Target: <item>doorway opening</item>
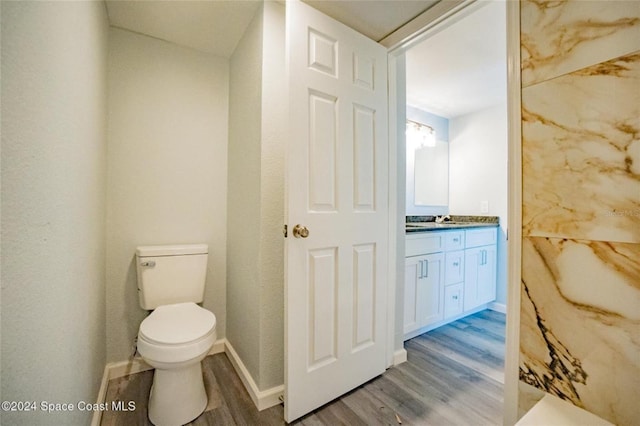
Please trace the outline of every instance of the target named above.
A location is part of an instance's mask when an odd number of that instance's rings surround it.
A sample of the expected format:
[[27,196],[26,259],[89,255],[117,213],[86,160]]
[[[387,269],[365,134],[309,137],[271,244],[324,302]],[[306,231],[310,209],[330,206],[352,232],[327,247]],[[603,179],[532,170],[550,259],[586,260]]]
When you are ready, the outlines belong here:
[[[393,50],[397,87],[397,109],[407,108],[397,115],[395,123],[398,147],[398,180],[406,183],[398,185],[398,220],[404,228],[405,217],[420,221],[448,215],[458,218],[496,216],[499,220],[496,243],[495,292],[490,302],[478,306],[449,310],[445,304],[448,296],[455,300],[463,299],[465,291],[464,277],[457,282],[446,279],[447,251],[443,246],[441,258],[431,253],[421,262],[436,266],[440,261],[442,283],[436,296],[446,301],[429,309],[439,313],[417,325],[407,326],[410,315],[405,315],[402,333],[406,348],[447,351],[447,344],[451,343],[450,331],[463,339],[465,328],[470,332],[466,339],[474,341],[483,336],[478,322],[487,324],[486,337],[496,332],[502,340],[502,347],[486,348],[487,359],[497,354],[501,361],[505,361],[505,317],[508,299],[513,300],[507,293],[508,271],[507,227],[510,206],[508,201],[509,109],[507,102],[507,1],[471,3],[425,27],[422,34],[406,40]],[[397,240],[398,254],[398,297],[404,299],[403,314],[410,302],[412,262],[423,254],[412,251],[400,235]],[[426,137],[413,141],[409,134],[413,123],[425,126],[435,135],[436,149],[425,142]],[[504,389],[504,362],[500,370],[493,359],[489,365],[478,367]],[[435,203],[424,197],[435,192],[438,196]],[[413,267],[418,275],[424,275],[424,266],[418,270],[417,261]],[[444,177],[433,175],[434,170],[446,170]],[[424,186],[438,186],[440,191],[425,190]],[[446,162],[446,167],[438,167],[435,161]],[[409,240],[417,235],[407,233]]]

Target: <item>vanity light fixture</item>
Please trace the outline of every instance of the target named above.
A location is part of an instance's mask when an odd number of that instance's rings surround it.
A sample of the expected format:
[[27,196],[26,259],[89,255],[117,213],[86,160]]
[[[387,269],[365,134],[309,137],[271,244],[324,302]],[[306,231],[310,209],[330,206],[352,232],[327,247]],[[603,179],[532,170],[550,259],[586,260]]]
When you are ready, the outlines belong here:
[[406,125],[406,133],[407,141],[411,143],[413,146],[420,147],[436,147],[436,131],[430,126],[410,120],[407,120]]

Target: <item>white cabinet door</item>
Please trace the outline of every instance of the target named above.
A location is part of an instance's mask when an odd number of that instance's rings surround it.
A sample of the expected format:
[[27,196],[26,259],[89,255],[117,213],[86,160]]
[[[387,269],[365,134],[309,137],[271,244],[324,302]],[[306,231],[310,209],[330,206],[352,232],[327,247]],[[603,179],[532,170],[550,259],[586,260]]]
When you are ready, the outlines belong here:
[[[384,47],[299,1],[286,1],[289,102],[286,186],[286,214],[290,235],[285,244],[285,419],[290,422],[384,372],[386,366],[388,223],[387,51]],[[297,235],[303,238],[294,238],[295,225],[305,226]]]
[[444,263],[444,253],[437,253],[428,255],[406,258],[405,263],[404,331],[405,334],[439,321],[443,319],[444,299],[443,289]]
[[419,278],[423,267],[424,256],[414,257],[406,258],[405,263],[404,308],[403,331],[405,334],[416,330],[420,327],[419,319],[418,296]]
[[486,246],[483,248],[484,252],[484,263],[479,270],[478,277],[478,284],[477,303],[482,304],[494,301],[496,297],[496,284],[497,276],[496,278],[497,262],[497,247],[493,245],[491,246]]
[[473,309],[485,303],[495,300],[496,290],[496,245],[472,248],[465,250],[465,267],[464,290],[464,311]]
[[440,321],[444,318],[444,297],[443,293],[444,287],[443,283],[444,275],[444,253],[437,253],[424,256],[418,282],[418,291],[417,295],[418,299],[420,324],[421,327]]

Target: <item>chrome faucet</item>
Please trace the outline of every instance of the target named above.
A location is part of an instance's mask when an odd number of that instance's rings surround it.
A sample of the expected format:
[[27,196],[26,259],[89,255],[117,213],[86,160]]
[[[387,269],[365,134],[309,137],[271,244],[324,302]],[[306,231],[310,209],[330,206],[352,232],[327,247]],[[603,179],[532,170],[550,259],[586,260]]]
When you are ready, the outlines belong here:
[[444,215],[442,216],[436,216],[435,221],[435,222],[439,224],[444,222],[446,221],[450,221],[451,219],[452,218],[448,215]]

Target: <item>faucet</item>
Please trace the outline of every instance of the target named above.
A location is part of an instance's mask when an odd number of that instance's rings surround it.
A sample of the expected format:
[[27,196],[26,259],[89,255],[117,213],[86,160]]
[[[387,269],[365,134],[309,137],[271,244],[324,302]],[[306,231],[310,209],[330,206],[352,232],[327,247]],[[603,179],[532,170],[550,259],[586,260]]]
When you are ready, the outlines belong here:
[[451,219],[452,218],[448,215],[443,215],[441,216],[436,216],[435,221],[436,223],[440,224],[445,222],[446,221],[450,221]]

